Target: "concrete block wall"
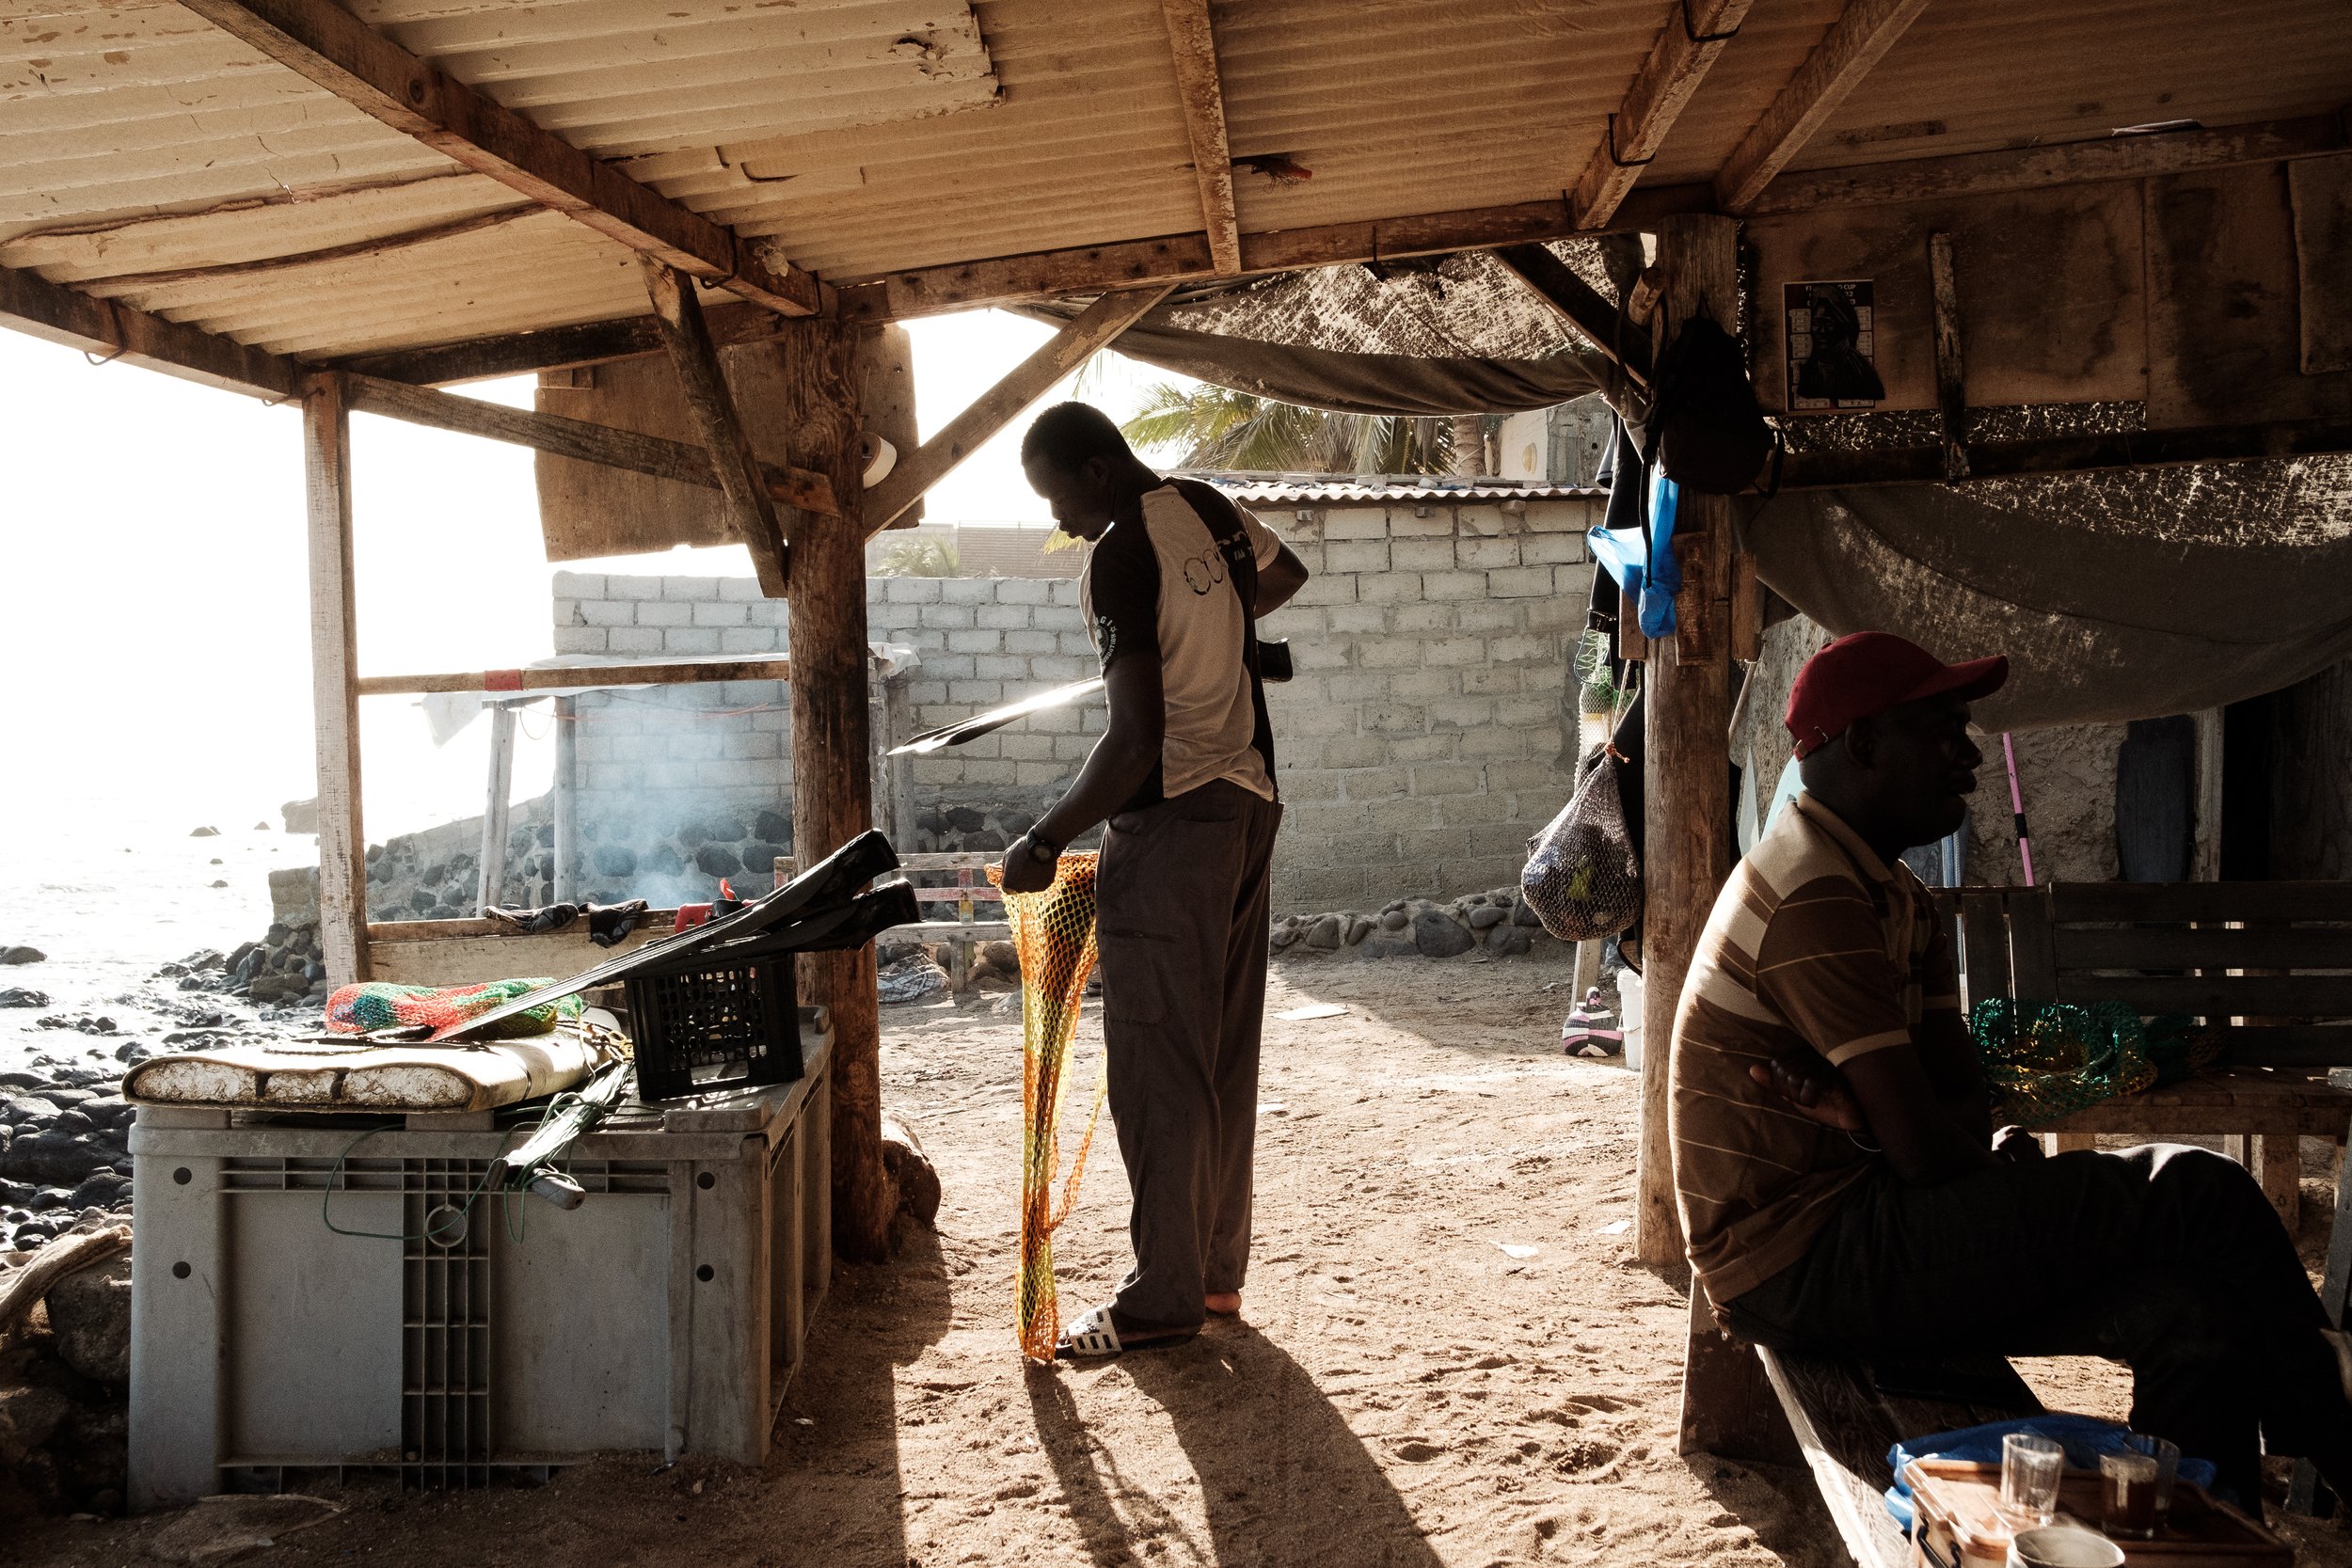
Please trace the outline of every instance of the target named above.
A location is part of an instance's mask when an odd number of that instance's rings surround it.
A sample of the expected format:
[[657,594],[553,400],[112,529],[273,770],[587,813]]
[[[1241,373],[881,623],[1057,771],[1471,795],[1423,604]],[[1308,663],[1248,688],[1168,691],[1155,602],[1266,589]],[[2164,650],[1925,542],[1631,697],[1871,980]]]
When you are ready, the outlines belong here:
[[[1291,639],[1298,678],[1268,689],[1287,814],[1275,868],[1277,911],[1373,908],[1404,895],[1452,895],[1516,881],[1527,840],[1565,800],[1560,707],[1569,643],[1582,621],[1592,578],[1581,533],[1599,519],[1591,502],[1559,499],[1507,514],[1496,505],[1258,510],[1315,574],[1295,603],[1266,620],[1263,635]],[[593,891],[608,895],[707,896],[708,878],[695,862],[720,825],[790,812],[789,695],[780,682],[616,691],[580,701],[581,851]],[[868,579],[868,639],[914,647],[921,662],[909,689],[914,726],[926,729],[1098,672],[1073,580],[904,577]],[[751,579],[556,575],[555,642],[558,654],[695,657],[784,653],[788,606],[761,598]],[[913,764],[918,816],[960,805],[1037,810],[1067,784],[1104,725],[1100,702],[1043,715]],[[742,893],[764,886],[746,853]]]
[[1571,776],[1558,766],[1568,648],[1584,619],[1593,574],[1582,533],[1601,521],[1596,502],[1553,499],[1506,513],[1499,505],[1355,507],[1260,514],[1300,555],[1313,575],[1296,601],[1264,622],[1264,635],[1290,638],[1298,678],[1268,689],[1286,810],[1274,874],[1277,911],[1374,909],[1400,895],[1449,896],[1516,883],[1528,839],[1565,804]]

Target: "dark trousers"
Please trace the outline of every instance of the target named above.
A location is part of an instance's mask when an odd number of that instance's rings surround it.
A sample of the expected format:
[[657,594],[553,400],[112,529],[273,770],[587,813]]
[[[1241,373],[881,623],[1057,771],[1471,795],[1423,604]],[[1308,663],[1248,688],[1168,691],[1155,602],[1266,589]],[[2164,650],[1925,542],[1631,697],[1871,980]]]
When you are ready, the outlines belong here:
[[2007,1164],[1936,1186],[1909,1186],[1883,1170],[1856,1189],[1801,1262],[1723,1307],[1733,1331],[1763,1344],[1911,1358],[1935,1349],[2018,1355],[2093,1354],[2124,1360],[2135,1372],[2131,1422],[2217,1465],[2219,1487],[2259,1515],[2260,1449],[2311,1458],[2338,1490],[2352,1484],[2352,1416],[2323,1328],[2329,1326],[2290,1239],[2253,1178],[2238,1164],[2207,1150],[2158,1144],[2115,1153],[2084,1151]]
[[1219,782],[1112,819],[1104,837],[1097,879],[1097,926],[1108,1066],[1108,1101],[1134,1198],[1130,1229],[1136,1263],[1119,1288],[1114,1305],[1126,1318],[1174,1327],[1196,1326],[1204,1320],[1203,1294],[1238,1291],[1244,1282],[1249,1241],[1258,1072],[1268,945],[1269,863],[1281,807],[1231,783]]

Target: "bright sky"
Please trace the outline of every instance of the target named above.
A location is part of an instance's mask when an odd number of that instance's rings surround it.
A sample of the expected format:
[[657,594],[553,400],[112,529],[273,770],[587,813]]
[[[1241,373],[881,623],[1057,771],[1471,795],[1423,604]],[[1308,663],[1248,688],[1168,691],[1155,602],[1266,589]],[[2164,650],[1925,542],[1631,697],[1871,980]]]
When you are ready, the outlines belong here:
[[[0,330],[0,426],[10,436],[0,517],[0,850],[48,817],[95,805],[244,826],[313,789],[300,413],[129,366],[90,366],[79,353]],[[549,593],[528,450],[359,415],[354,420],[359,665],[367,674],[511,667],[551,652]],[[486,758],[482,724],[437,752],[407,699],[367,699],[361,710],[371,838],[480,810]],[[919,423],[927,438],[1048,335],[1046,326],[998,311],[913,323]],[[1048,522],[1017,463],[1025,417],[930,492],[927,516],[938,522]],[[1104,355],[1087,377],[1086,396],[1123,419],[1162,372]],[[737,547],[634,558],[610,569],[750,575]],[[545,721],[525,714],[516,798],[544,789],[549,762]],[[468,387],[469,394],[528,407],[532,382],[526,378]],[[1074,395],[1068,382],[1044,402]]]

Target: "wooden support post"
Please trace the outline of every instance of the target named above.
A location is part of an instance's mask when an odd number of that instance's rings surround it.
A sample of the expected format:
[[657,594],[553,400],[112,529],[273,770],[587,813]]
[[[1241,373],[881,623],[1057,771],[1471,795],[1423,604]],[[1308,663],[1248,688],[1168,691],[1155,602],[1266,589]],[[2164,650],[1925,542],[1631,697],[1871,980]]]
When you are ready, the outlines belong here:
[[362,816],[357,670],[349,416],[342,377],[326,372],[308,381],[303,399],[319,830],[321,951],[331,987],[368,979],[365,840]]
[[1762,1369],[1754,1347],[1719,1330],[1705,1293],[1694,1281],[1691,1291],[1686,1368],[1678,1422],[1678,1453],[1704,1452],[1745,1462],[1793,1465],[1804,1462],[1804,1453],[1777,1395]]
[[[1683,1241],[1676,1205],[1667,1115],[1675,1017],[1695,942],[1734,859],[1725,736],[1730,709],[1728,613],[1731,542],[1728,499],[1683,491],[1674,543],[1684,571],[1672,657],[1661,647],[1647,662],[1645,707],[1645,914],[1643,932],[1645,1048],[1638,1165],[1637,1255],[1647,1265],[1665,1268],[1683,1261]],[[1728,329],[1737,327],[1736,222],[1696,214],[1668,219],[1660,236],[1659,255],[1666,278],[1653,355],[1661,357],[1683,321],[1705,312]]]
[[[785,596],[787,572],[787,530],[765,483],[761,466],[739,418],[691,278],[663,261],[645,257],[642,263],[649,295],[688,409],[707,449],[738,530],[747,546],[763,593],[773,599]],[[836,484],[836,500],[845,492]],[[850,490],[858,488],[854,473]]]
[[560,696],[554,699],[556,757],[550,792],[553,835],[550,899],[555,902],[575,902],[580,898],[578,798],[579,781],[577,697]]
[[1940,231],[1929,235],[1929,255],[1934,325],[1934,358],[1944,458],[1944,478],[1948,482],[1966,478],[1970,469],[1966,451],[1964,370],[1950,235]]
[[[799,321],[781,339],[793,427],[810,447],[801,460],[831,477],[842,509],[838,518],[803,517],[793,538],[790,639],[794,854],[809,865],[871,826],[871,752],[860,446],[858,333],[835,321]],[[875,955],[870,943],[852,952],[807,955],[800,960],[805,999],[830,1007],[834,1032],[832,1081],[831,1164],[834,1245],[846,1258],[871,1261],[887,1256],[898,1193],[882,1161],[879,1072],[879,1007]]]
[[477,882],[477,916],[486,917],[487,910],[504,901],[505,867],[511,803],[516,714],[511,705],[492,704],[487,777]]
[[[1684,575],[1672,657],[1662,649],[1648,661],[1645,741],[1645,888],[1643,942],[1645,997],[1642,1116],[1637,1170],[1637,1255],[1655,1269],[1681,1263],[1684,1244],[1676,1200],[1668,1118],[1675,1016],[1698,938],[1735,859],[1726,737],[1731,707],[1733,543],[1729,499],[1685,490],[1680,495],[1675,546]],[[1722,1336],[1694,1280],[1679,1423],[1679,1449],[1755,1458],[1787,1451],[1790,1439],[1775,1396],[1753,1350]],[[1657,315],[1654,355],[1661,357],[1683,322],[1704,313],[1729,331],[1737,328],[1737,222],[1702,215],[1668,219],[1659,237],[1659,260],[1666,284]]]

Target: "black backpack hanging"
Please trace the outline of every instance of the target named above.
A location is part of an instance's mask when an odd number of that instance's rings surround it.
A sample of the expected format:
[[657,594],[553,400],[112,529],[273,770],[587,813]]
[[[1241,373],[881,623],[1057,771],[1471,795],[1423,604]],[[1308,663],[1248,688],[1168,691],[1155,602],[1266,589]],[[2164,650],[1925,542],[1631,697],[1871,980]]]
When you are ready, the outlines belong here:
[[1658,369],[1643,458],[1688,490],[1719,495],[1740,494],[1755,483],[1778,450],[1778,436],[1765,420],[1750,381],[1740,341],[1710,318],[1695,314],[1682,324]]

